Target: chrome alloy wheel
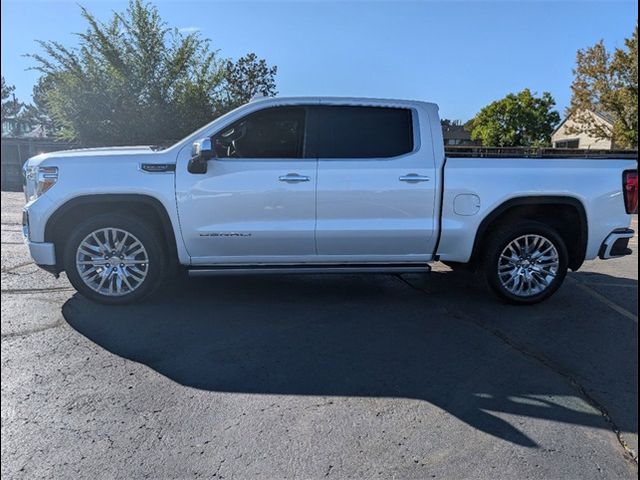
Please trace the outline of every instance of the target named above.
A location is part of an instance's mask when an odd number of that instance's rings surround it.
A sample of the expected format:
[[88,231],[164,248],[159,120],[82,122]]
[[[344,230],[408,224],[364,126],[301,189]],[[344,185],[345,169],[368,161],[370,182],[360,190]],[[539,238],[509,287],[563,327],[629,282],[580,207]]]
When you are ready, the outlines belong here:
[[498,273],[501,284],[511,294],[521,297],[530,297],[538,294],[547,289],[557,275],[559,268],[559,255],[557,249],[551,241],[541,235],[531,234],[521,236],[509,242],[500,255],[498,262]]
[[149,258],[145,248],[138,238],[126,231],[118,228],[101,228],[87,235],[79,245],[76,252],[76,268],[83,282],[90,288],[101,295],[112,296],[120,296],[128,294],[137,289],[144,281],[148,273],[149,266],[148,262]]

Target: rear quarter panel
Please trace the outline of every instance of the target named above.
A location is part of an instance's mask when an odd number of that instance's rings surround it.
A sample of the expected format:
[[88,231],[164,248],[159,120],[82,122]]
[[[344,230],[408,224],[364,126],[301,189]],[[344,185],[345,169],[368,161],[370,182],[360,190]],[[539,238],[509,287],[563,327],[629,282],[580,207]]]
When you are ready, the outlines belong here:
[[[442,207],[441,237],[437,253],[442,261],[468,262],[471,256],[477,230],[484,218],[506,201],[519,197],[558,196],[574,198],[583,205],[587,218],[588,235],[586,259],[596,258],[601,243],[612,230],[629,226],[632,218],[625,211],[622,189],[622,174],[624,170],[637,168],[637,162],[632,160],[585,159],[465,158],[448,158],[444,170],[444,189]],[[472,194],[480,197],[480,207],[477,213],[470,215],[459,215],[454,210],[454,199],[460,194]]]

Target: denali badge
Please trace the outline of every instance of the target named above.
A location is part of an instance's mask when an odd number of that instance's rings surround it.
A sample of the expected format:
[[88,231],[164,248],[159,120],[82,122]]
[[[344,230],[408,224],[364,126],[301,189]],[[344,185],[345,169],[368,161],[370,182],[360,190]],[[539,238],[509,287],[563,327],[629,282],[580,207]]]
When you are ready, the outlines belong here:
[[146,172],[152,173],[156,173],[171,172],[175,171],[175,164],[161,164],[143,163],[140,165],[140,169]]
[[213,232],[209,233],[200,233],[200,235],[198,236],[205,237],[249,237],[253,235],[250,233],[230,232],[220,233],[216,232]]

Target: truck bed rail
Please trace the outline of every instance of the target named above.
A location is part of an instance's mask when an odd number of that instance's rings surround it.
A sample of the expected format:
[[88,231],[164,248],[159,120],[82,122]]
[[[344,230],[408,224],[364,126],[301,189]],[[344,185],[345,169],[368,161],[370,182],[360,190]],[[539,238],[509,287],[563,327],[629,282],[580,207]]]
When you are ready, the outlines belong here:
[[571,149],[543,147],[492,147],[470,146],[445,146],[445,156],[452,158],[460,157],[469,158],[543,158],[548,159],[559,158],[610,159],[638,159],[638,150],[632,150]]

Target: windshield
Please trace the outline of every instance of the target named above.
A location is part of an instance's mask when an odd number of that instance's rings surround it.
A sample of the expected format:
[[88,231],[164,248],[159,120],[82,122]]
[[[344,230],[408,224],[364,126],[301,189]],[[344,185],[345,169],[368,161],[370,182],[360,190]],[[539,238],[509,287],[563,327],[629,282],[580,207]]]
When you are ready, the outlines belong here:
[[155,151],[159,150],[163,150],[177,146],[182,144],[186,142],[190,139],[194,141],[199,138],[199,136],[209,129],[212,123],[226,118],[232,114],[236,111],[244,106],[243,105],[224,114],[220,116],[215,118],[210,122],[206,124],[199,129],[191,133],[185,137],[177,141],[168,140],[157,145],[150,147]]

